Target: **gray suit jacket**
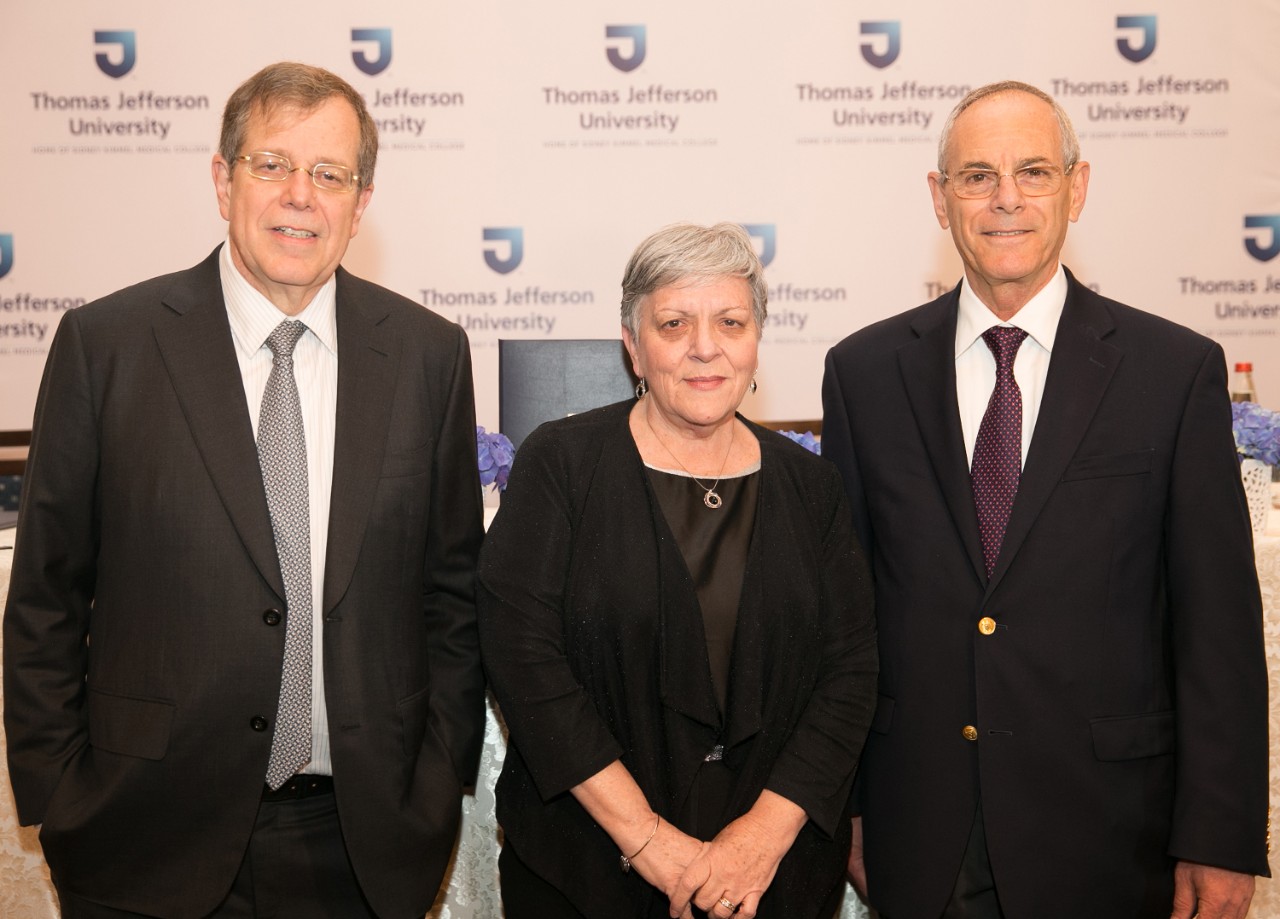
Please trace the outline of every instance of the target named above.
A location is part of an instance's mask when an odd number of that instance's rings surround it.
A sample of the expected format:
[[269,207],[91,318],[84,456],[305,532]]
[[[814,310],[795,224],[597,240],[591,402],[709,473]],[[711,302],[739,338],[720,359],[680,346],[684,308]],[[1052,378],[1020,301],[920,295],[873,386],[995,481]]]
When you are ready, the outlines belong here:
[[[43,823],[41,839],[52,872],[69,892],[125,910],[177,917],[204,915],[225,896],[243,856],[261,794],[272,732],[251,727],[257,718],[275,719],[285,629],[269,624],[265,611],[284,608],[285,599],[252,431],[221,291],[216,251],[197,267],[123,290],[65,315],[50,352],[38,402],[4,629],[4,696],[10,772],[22,823]],[[483,733],[483,684],[474,614],[473,567],[482,535],[469,352],[464,332],[415,303],[337,270],[338,391],[332,501],[323,595],[324,674],[338,811],[355,872],[371,904],[382,915],[422,915],[435,895],[456,833],[461,788],[473,779]]]

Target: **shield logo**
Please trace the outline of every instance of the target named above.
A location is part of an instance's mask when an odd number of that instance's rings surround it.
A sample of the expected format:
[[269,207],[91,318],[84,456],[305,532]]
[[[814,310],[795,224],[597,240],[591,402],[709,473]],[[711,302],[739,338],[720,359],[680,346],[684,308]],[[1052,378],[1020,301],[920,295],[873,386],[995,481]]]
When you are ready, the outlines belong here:
[[[622,39],[621,43],[608,45],[605,50],[610,64],[620,71],[625,72],[633,71],[643,63],[646,55],[646,27],[642,25],[607,25],[606,30],[606,39]],[[629,56],[623,56],[622,49],[629,40],[631,47]]]
[[120,61],[113,62],[109,51],[100,51],[95,54],[95,61],[99,69],[106,75],[113,78],[119,78],[130,72],[136,64],[136,35],[134,30],[94,31],[94,42],[98,45],[120,45]]
[[485,227],[483,231],[483,239],[488,242],[506,242],[510,246],[506,258],[500,257],[498,247],[486,247],[483,252],[485,262],[491,270],[500,274],[507,274],[519,266],[523,258],[523,230],[519,227]]
[[1151,56],[1156,47],[1157,19],[1156,15],[1137,15],[1135,16],[1116,16],[1116,26],[1118,30],[1140,30],[1140,42],[1135,46],[1132,41],[1133,35],[1120,35],[1116,41],[1117,49],[1124,58],[1135,63],[1141,62]]
[[[882,69],[894,63],[900,54],[901,46],[901,29],[899,21],[869,21],[860,23],[861,35],[878,37],[870,41],[864,41],[860,47],[862,56],[866,62],[874,67]],[[877,45],[883,45],[883,50],[877,51]],[[879,40],[879,36],[884,36],[884,41]]]
[[1245,229],[1270,229],[1270,242],[1266,245],[1262,245],[1256,236],[1245,235],[1244,242],[1246,250],[1251,256],[1259,261],[1266,262],[1280,255],[1280,214],[1275,215],[1247,215],[1244,220]]
[[365,49],[353,49],[352,54],[353,63],[362,72],[370,76],[378,75],[390,65],[392,57],[392,30],[388,28],[376,28],[374,29],[351,29],[351,38],[352,42],[375,42],[377,46],[375,55],[370,57]]

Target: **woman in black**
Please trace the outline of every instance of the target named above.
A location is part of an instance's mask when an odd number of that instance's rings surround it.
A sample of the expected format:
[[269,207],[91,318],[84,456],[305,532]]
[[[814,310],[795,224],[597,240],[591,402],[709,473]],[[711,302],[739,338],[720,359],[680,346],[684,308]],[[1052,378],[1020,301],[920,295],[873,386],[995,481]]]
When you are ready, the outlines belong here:
[[847,806],[853,773],[875,702],[876,654],[869,578],[835,467],[736,414],[754,380],[768,294],[749,236],[734,224],[671,226],[646,239],[632,257],[623,280],[622,333],[638,377],[637,399],[543,425],[523,443],[480,561],[480,624],[486,668],[510,730],[511,744],[498,787],[498,816],[506,837],[500,865],[507,919],[686,916],[830,918],[840,901],[850,840]]

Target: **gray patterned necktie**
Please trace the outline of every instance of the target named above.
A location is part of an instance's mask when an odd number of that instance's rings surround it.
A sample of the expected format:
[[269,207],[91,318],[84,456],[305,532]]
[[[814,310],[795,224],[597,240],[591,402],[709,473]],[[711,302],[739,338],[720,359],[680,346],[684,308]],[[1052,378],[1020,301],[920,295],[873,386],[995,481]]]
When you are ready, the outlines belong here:
[[1020,482],[1022,426],[1022,396],[1013,374],[1014,359],[1028,333],[1020,328],[996,326],[987,330],[982,337],[994,356],[997,366],[996,381],[975,442],[971,475],[986,571],[989,578],[1000,553],[1010,512]]
[[273,365],[264,392],[259,418],[258,453],[286,597],[286,632],[279,703],[266,778],[269,788],[277,789],[311,758],[312,672],[312,587],[307,457],[301,407],[293,369],[293,350],[307,327],[299,321],[283,321],[273,330],[266,343],[273,354]]

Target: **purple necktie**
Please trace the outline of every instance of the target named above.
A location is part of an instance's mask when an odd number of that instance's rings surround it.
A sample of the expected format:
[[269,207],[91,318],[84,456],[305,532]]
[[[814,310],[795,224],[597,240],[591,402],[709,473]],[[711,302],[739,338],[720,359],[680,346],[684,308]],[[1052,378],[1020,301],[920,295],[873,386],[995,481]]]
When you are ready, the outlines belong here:
[[1019,483],[1021,467],[1022,397],[1013,375],[1013,366],[1018,349],[1027,335],[1026,331],[1014,327],[996,326],[981,335],[996,360],[996,381],[975,442],[971,476],[985,566],[989,578],[1000,552],[1010,512]]

